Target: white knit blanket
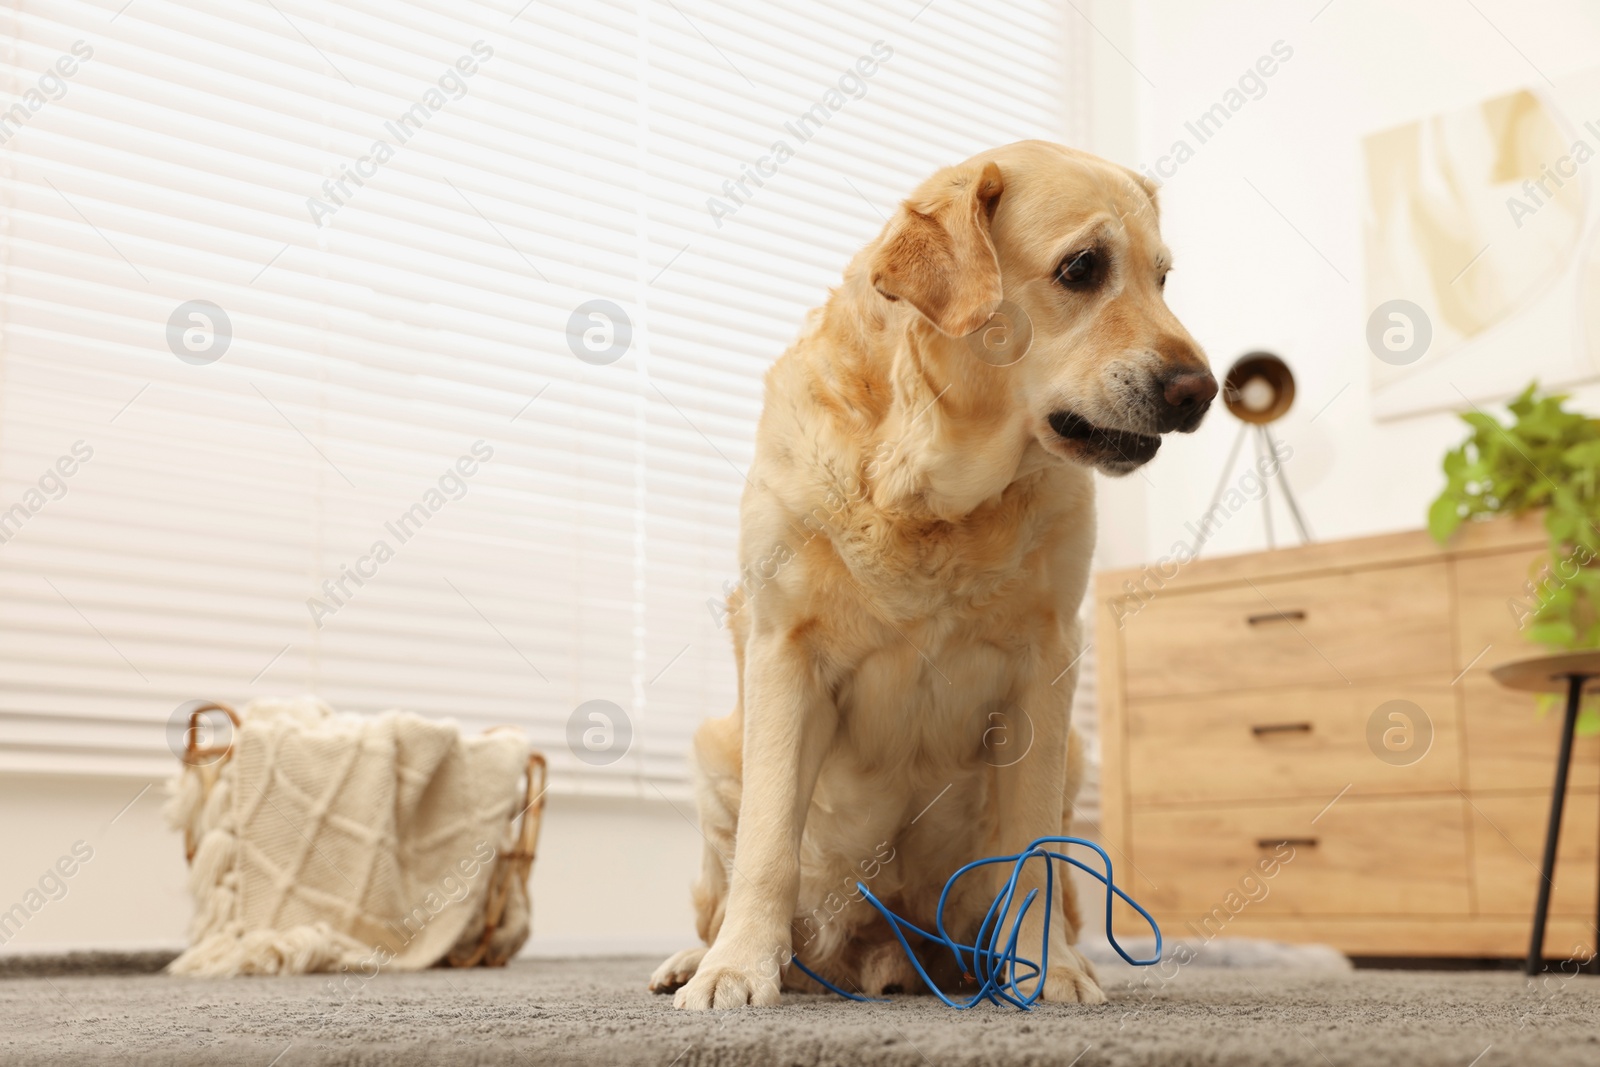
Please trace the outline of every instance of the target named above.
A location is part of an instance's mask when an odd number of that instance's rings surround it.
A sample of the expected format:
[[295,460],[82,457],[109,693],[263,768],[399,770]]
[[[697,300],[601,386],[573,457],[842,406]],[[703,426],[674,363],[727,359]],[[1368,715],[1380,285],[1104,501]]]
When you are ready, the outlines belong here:
[[[316,699],[256,701],[246,708],[234,736],[232,757],[214,767],[187,767],[171,785],[166,815],[176,829],[188,828],[198,844],[188,879],[195,904],[189,947],[169,968],[176,974],[219,976],[388,968],[411,970],[433,965],[460,943],[475,942],[483,930],[484,899],[498,857],[512,846],[508,822],[521,803],[516,787],[527,757],[526,739],[511,730],[464,738],[456,725],[394,711],[375,716],[340,715]],[[528,910],[519,894],[520,909],[496,935],[496,942],[527,937]]]

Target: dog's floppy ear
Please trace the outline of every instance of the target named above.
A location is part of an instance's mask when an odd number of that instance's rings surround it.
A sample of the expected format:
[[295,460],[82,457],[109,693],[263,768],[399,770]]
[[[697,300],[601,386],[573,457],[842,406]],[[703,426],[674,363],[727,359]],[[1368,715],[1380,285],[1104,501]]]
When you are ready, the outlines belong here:
[[1005,183],[997,165],[989,163],[943,169],[906,200],[888,225],[870,262],[870,281],[876,290],[890,300],[904,299],[946,334],[960,337],[974,332],[987,322],[1002,299],[1001,273],[988,228]]

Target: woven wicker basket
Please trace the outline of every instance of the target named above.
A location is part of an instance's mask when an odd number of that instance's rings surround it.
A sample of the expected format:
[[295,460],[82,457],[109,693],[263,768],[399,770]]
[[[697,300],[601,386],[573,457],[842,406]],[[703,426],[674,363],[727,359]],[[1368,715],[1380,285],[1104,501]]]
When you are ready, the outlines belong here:
[[[502,967],[510,960],[491,953],[491,941],[505,916],[508,903],[518,888],[526,895],[541,828],[547,780],[547,764],[543,755],[533,751],[528,757],[522,809],[511,816],[513,849],[499,854],[484,899],[484,927],[476,946],[465,949],[459,945],[438,962],[440,966],[463,967],[485,966]],[[204,734],[204,716],[217,711],[227,716],[234,730],[239,729],[241,718],[231,706],[218,702],[199,702],[191,709],[182,760],[189,767],[210,769],[200,777],[207,797],[216,783],[218,769],[232,757],[232,743],[221,746],[203,746],[199,743]],[[184,829],[185,861],[192,863],[197,846],[189,829]],[[511,727],[492,727],[491,731]]]

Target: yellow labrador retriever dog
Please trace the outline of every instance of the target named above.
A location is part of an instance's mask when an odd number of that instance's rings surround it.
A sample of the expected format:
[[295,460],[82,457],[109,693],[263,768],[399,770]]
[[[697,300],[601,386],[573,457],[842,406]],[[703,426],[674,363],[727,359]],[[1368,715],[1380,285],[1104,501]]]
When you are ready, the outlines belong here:
[[[1171,258],[1158,233],[1155,188],[1136,173],[1053,143],[1023,142],[984,153],[927,179],[845,271],[843,281],[771,370],[741,517],[741,588],[728,601],[741,687],[732,715],[703,723],[695,738],[698,807],[707,847],[694,897],[704,944],[667,959],[650,983],[688,1010],[776,1004],[782,989],[816,989],[790,955],[835,984],[870,995],[923,986],[857,883],[927,930],[943,884],[960,865],[1066,831],[1082,766],[1068,723],[1081,639],[1076,615],[1088,578],[1095,526],[1092,470],[1120,476],[1151,460],[1167,431],[1194,431],[1218,389],[1201,350],[1163,301]],[[1097,1003],[1105,997],[1074,943],[1079,922],[1069,880],[1023,916],[1022,955],[1036,959],[1049,907],[1050,956],[1042,994],[1046,1000]],[[968,875],[946,909],[951,935],[970,943],[1002,878],[996,865]],[[949,950],[923,944],[917,951],[938,982],[964,981]],[[1015,899],[1044,886],[1043,863],[1033,863]]]

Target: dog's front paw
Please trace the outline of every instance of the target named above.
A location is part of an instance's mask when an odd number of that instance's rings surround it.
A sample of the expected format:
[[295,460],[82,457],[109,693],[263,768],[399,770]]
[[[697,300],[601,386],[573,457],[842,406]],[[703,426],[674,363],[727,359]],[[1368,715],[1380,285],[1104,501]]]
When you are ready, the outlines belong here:
[[1048,969],[1042,999],[1052,1002],[1094,1004],[1103,1004],[1107,1002],[1107,997],[1096,980],[1092,966],[1087,959],[1075,949],[1069,949],[1070,961],[1053,962]]
[[726,1009],[748,1006],[763,1007],[776,1005],[780,1000],[779,969],[768,961],[758,959],[742,964],[718,959],[713,948],[705,955],[694,975],[675,995],[674,1006],[679,1009],[694,1010]]
[[650,979],[648,987],[651,992],[661,994],[674,992],[684,986],[694,975],[707,951],[704,946],[698,946],[678,952],[670,957],[657,968]]

